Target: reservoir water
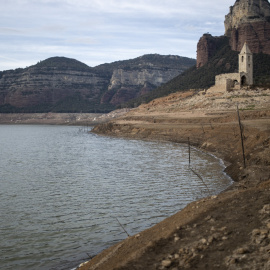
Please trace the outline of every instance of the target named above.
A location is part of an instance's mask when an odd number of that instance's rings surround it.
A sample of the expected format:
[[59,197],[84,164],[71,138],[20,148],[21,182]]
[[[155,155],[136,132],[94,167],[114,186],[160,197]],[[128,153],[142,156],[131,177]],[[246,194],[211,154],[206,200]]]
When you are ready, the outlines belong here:
[[204,179],[205,184],[188,169],[188,146],[173,143],[127,140],[94,135],[79,127],[59,126],[45,126],[1,125],[0,130],[0,258],[0,269],[41,270],[56,270],[73,269],[82,262],[106,248],[127,237],[117,220],[118,219],[127,232],[132,235],[150,227],[180,210],[190,202],[206,196],[219,193],[231,184],[231,180],[222,172],[224,167],[220,161],[212,156],[194,149],[191,154],[192,166]]

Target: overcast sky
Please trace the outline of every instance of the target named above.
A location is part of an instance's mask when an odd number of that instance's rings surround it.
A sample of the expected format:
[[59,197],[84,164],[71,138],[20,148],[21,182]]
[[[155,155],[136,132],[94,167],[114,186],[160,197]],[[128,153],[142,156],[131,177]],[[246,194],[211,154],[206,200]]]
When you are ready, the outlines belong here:
[[171,54],[196,58],[196,46],[199,39],[203,34],[208,32],[215,36],[224,35],[224,18],[229,11],[229,7],[234,4],[236,0],[207,0],[201,1],[190,0],[186,1],[182,0],[0,0],[0,70],[5,70],[29,66],[53,56],[63,56],[76,59],[90,66],[95,66],[99,64],[134,58],[145,54],[156,53],[166,55]]

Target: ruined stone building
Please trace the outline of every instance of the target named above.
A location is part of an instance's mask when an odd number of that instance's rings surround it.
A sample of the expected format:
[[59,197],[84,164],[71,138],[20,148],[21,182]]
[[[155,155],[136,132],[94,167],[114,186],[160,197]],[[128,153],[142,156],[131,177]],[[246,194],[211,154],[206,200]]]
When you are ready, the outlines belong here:
[[215,78],[215,86],[214,86],[208,90],[218,92],[222,92],[231,90],[235,89],[239,89],[244,86],[251,85],[253,84],[253,55],[248,46],[245,42],[244,45],[239,55],[239,69],[238,73],[232,73],[217,75]]

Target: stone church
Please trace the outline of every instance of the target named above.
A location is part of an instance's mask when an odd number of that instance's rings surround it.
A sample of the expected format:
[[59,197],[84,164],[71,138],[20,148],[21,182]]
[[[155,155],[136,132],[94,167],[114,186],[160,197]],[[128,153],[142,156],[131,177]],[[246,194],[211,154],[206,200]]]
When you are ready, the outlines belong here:
[[215,78],[215,86],[212,87],[208,90],[215,92],[223,92],[232,90],[241,89],[241,87],[251,85],[253,84],[253,55],[249,48],[247,44],[245,43],[239,55],[239,72],[237,73],[232,73],[217,75]]

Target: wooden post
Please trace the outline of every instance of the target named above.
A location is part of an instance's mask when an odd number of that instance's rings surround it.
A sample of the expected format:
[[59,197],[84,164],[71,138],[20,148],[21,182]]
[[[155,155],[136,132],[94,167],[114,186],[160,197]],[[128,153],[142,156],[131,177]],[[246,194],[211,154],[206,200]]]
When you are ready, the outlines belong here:
[[205,132],[203,124],[201,124],[202,129],[204,134],[205,134]]
[[207,185],[204,181],[202,177],[194,170],[191,168],[189,169],[200,179],[207,189],[209,195],[211,195],[210,191]]
[[118,219],[119,218],[116,218],[119,224],[124,231],[126,233],[129,238],[130,236],[123,226]]
[[239,125],[241,137],[242,150],[243,158],[244,168],[246,168],[245,153],[244,147],[243,132],[243,128],[241,122],[239,111],[238,104],[237,107],[237,112]]
[[190,139],[188,136],[188,141],[189,155],[189,167],[191,163],[191,150],[190,143]]

